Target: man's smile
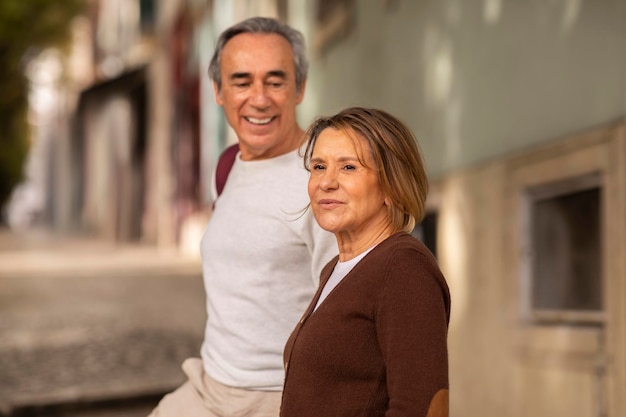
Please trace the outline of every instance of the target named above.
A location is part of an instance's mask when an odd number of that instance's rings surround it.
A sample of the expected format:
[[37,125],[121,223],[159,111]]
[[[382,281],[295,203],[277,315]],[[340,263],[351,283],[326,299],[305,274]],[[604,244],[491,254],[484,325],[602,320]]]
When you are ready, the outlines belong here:
[[248,117],[244,117],[245,120],[253,124],[258,125],[265,125],[270,123],[274,118],[275,117],[258,118]]

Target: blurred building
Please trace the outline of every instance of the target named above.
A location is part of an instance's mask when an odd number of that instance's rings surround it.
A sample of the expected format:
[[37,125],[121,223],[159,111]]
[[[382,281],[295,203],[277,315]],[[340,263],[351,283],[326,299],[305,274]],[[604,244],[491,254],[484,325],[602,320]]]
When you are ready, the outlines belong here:
[[195,39],[207,6],[200,2],[164,2],[124,0],[92,1],[90,13],[86,18],[86,35],[82,40],[90,54],[76,61],[90,63],[91,81],[78,91],[72,122],[73,133],[68,167],[74,174],[67,189],[76,194],[65,200],[78,203],[58,212],[55,222],[98,236],[120,241],[138,241],[163,245],[176,245],[183,220],[203,206],[200,185],[200,70]]
[[389,0],[298,1],[92,0],[89,14],[75,23],[76,45],[68,64],[73,75],[61,98],[62,108],[38,135],[54,137],[45,171],[47,219],[59,230],[76,231],[114,240],[178,246],[193,253],[210,209],[208,193],[213,165],[221,149],[233,138],[214,99],[207,69],[215,38],[224,27],[256,14],[280,17],[304,32],[310,44],[311,70],[299,116],[304,127],[318,114],[330,114],[352,104],[384,108],[405,120],[415,131],[425,156],[432,182],[426,236],[437,242],[435,250],[451,287],[453,306],[450,336],[451,416],[546,417],[626,416],[626,134],[626,0],[558,0],[549,2],[486,0],[480,2]]

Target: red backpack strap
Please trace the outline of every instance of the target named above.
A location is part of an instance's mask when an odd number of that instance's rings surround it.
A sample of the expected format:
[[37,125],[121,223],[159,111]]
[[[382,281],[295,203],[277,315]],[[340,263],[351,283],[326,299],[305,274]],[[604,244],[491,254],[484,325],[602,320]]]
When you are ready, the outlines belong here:
[[239,144],[235,144],[228,147],[223,151],[218,160],[216,170],[216,187],[218,197],[222,192],[224,187],[231,169],[235,161],[236,156],[239,150]]

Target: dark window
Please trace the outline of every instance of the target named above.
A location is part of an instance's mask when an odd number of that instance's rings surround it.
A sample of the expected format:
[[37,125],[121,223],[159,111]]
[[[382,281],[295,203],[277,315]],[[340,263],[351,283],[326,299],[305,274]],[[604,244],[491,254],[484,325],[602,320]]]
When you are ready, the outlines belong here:
[[530,206],[532,260],[531,271],[532,275],[531,306],[534,311],[575,311],[598,312],[602,309],[601,226],[601,188],[593,188],[540,199],[533,200]]
[[318,22],[324,24],[331,20],[334,16],[338,10],[349,10],[354,8],[354,0],[318,0],[317,5],[317,18]]
[[411,234],[414,236],[425,244],[435,257],[437,257],[437,230],[438,212],[428,212],[425,216],[421,223],[416,226]]
[[350,33],[354,25],[355,19],[355,10],[356,8],[354,0],[318,0],[315,13],[316,21],[315,34],[312,40],[313,49],[318,53],[324,53]]
[[141,28],[143,32],[153,32],[155,20],[156,16],[156,5],[154,0],[140,0],[140,20]]
[[288,0],[277,0],[277,6],[278,16],[279,20],[286,22],[288,17]]

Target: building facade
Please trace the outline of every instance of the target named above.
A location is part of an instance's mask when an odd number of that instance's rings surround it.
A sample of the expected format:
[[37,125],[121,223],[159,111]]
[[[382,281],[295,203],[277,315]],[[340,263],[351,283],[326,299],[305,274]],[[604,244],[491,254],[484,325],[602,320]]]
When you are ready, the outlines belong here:
[[544,417],[616,417],[626,415],[626,192],[626,0],[562,0],[547,2],[486,0],[481,2],[388,0],[157,1],[108,0],[92,2],[80,49],[92,57],[69,105],[68,141],[59,146],[54,185],[62,198],[51,198],[52,217],[59,228],[77,229],[114,240],[178,246],[193,253],[210,212],[209,191],[212,168],[221,149],[234,140],[215,101],[207,69],[215,39],[222,29],[253,14],[279,17],[304,32],[309,42],[311,65],[305,98],[299,109],[299,121],[306,127],[317,114],[329,114],[351,105],[378,106],[400,117],[415,131],[425,156],[433,188],[428,203],[437,245],[435,251],[452,290],[452,315],[449,337],[452,416]]

